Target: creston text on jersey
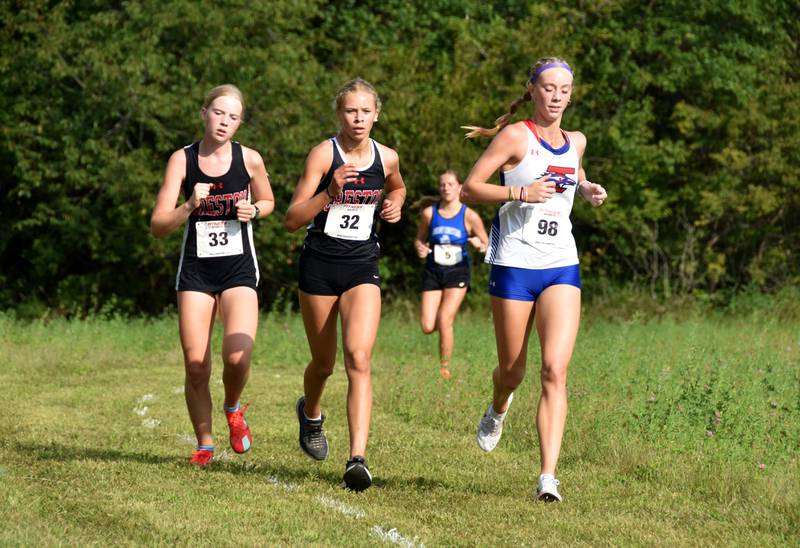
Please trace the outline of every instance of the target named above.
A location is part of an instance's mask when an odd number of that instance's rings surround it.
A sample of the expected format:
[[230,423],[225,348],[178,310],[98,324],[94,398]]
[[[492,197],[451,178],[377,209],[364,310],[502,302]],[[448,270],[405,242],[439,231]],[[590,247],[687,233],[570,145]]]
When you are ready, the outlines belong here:
[[248,189],[237,192],[214,195],[210,195],[202,200],[200,206],[195,214],[201,216],[226,216],[231,214],[235,209],[235,204],[240,201],[248,201]]
[[344,192],[339,193],[333,201],[325,207],[323,211],[328,211],[331,205],[340,204],[378,204],[383,190],[344,190]]

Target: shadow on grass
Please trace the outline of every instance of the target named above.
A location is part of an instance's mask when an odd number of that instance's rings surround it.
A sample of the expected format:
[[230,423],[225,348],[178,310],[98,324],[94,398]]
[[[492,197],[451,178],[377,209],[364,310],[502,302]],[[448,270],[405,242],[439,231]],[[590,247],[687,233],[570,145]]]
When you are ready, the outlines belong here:
[[[87,460],[113,462],[129,462],[153,465],[175,465],[188,470],[201,470],[188,467],[186,455],[175,457],[108,449],[70,446],[57,443],[39,444],[18,442],[4,446],[27,459],[64,462]],[[245,461],[217,460],[201,472],[231,474],[237,476],[247,476],[266,479],[277,484],[290,485],[301,482],[313,482],[320,481],[338,486],[342,481],[342,474],[299,459],[297,463],[282,464]],[[378,489],[411,490],[422,492],[462,491],[465,487],[461,484],[453,484],[431,476],[387,477],[377,476],[374,480],[373,487]],[[481,482],[470,484],[469,490],[477,493],[499,495],[504,494],[496,485]]]
[[56,443],[44,444],[22,443],[9,444],[9,448],[19,453],[28,459],[33,458],[41,460],[64,462],[82,460],[137,462],[147,464],[164,464],[177,462],[175,458],[161,456],[145,453],[126,452],[113,449],[104,449],[77,447],[68,446]]

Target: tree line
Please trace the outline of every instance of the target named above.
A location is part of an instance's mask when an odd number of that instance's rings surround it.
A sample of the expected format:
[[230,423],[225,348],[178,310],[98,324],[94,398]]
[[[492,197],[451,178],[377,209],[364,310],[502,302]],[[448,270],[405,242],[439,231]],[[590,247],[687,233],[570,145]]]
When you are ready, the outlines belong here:
[[[799,280],[800,104],[799,66],[800,6],[797,2],[729,0],[640,2],[629,0],[548,2],[508,0],[323,0],[249,1],[134,0],[125,2],[20,0],[0,3],[2,47],[0,54],[0,158],[4,167],[0,185],[0,306],[38,316],[47,310],[70,315],[111,309],[124,313],[159,313],[174,302],[174,284],[181,234],[157,241],[148,232],[149,217],[169,153],[203,135],[199,111],[205,92],[219,83],[235,83],[245,94],[248,112],[236,138],[264,155],[277,200],[276,214],[254,227],[262,277],[259,292],[265,308],[292,304],[296,290],[296,263],[303,233],[288,234],[280,224],[309,149],[338,129],[332,103],[339,85],[357,75],[374,83],[385,107],[372,136],[399,151],[410,203],[419,196],[436,192],[438,174],[449,167],[464,177],[487,143],[464,141],[461,124],[489,125],[523,92],[528,68],[540,56],[559,55],[575,68],[575,90],[562,127],[584,131],[589,141],[584,162],[588,177],[609,189],[609,201],[596,211],[577,203],[572,217],[585,280],[595,285],[642,287],[656,296],[709,295],[745,289],[772,290]],[[421,269],[412,245],[419,213],[407,205],[401,224],[382,227],[382,272],[388,293],[416,292]],[[488,224],[496,208],[477,207]],[[531,114],[528,106],[516,118]]]

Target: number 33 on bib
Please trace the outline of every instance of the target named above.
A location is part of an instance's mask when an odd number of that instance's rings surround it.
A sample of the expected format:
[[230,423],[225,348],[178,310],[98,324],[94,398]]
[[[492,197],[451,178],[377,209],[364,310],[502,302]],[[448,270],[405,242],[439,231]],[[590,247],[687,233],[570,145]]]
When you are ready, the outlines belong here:
[[363,241],[368,240],[371,234],[374,218],[376,204],[334,204],[329,209],[325,225],[324,232],[329,236],[342,239]]

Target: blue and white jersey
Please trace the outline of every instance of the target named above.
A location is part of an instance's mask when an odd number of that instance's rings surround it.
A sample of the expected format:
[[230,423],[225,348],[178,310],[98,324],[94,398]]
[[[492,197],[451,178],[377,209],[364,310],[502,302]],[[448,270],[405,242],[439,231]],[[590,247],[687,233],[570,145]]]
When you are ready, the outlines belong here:
[[568,266],[578,263],[577,250],[572,232],[570,216],[578,181],[579,160],[577,150],[570,142],[566,133],[562,130],[566,143],[558,149],[554,149],[539,137],[532,121],[526,119],[525,123],[529,130],[527,153],[523,160],[511,170],[499,173],[502,186],[527,186],[548,173],[556,185],[556,192],[544,203],[525,203],[514,201],[506,203],[500,208],[491,225],[489,245],[485,258],[486,263],[519,268],[540,269]]
[[431,221],[428,241],[433,251],[428,255],[427,267],[464,265],[469,263],[469,257],[467,251],[468,234],[465,224],[466,205],[462,205],[458,213],[453,218],[444,218],[438,210],[439,204],[433,204]]

